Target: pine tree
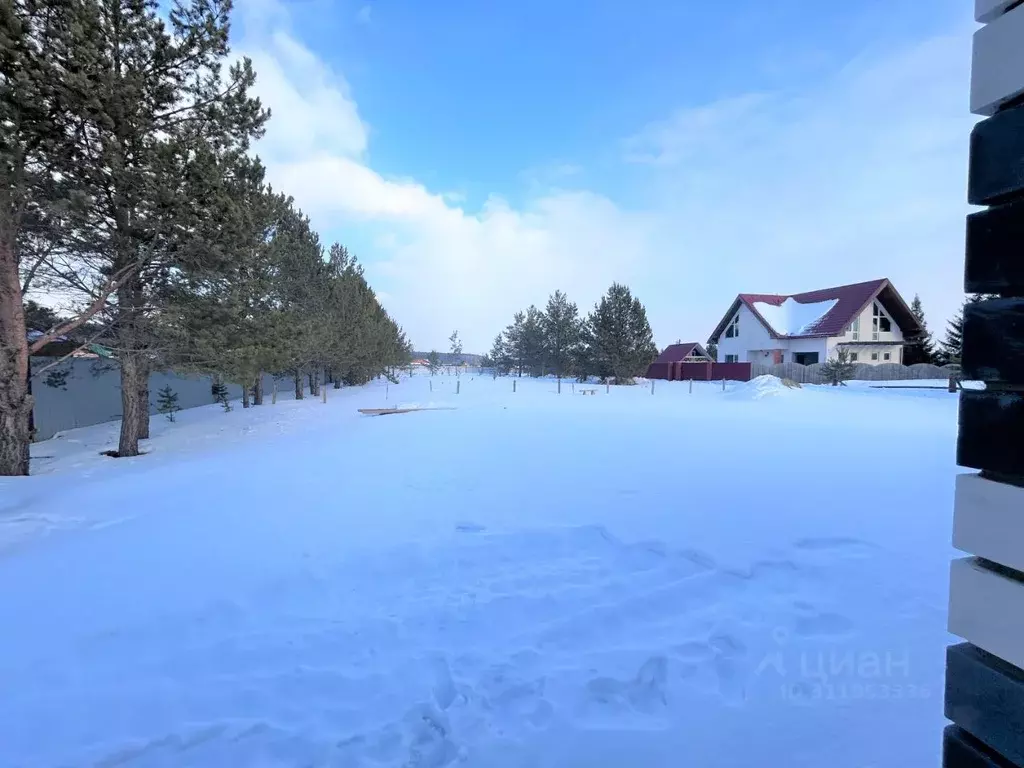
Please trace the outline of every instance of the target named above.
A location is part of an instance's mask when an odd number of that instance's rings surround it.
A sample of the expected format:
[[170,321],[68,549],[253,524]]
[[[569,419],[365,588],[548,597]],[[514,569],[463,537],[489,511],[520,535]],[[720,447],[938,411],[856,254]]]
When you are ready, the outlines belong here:
[[706,347],[706,350],[712,361],[717,361],[717,354],[718,350],[717,343],[709,342]]
[[912,312],[922,329],[919,333],[908,336],[905,340],[903,356],[903,363],[907,366],[922,363],[934,363],[936,355],[933,339],[928,329],[919,295],[915,294],[911,307]]
[[506,327],[504,334],[504,346],[510,370],[515,371],[517,375],[521,377],[527,364],[527,358],[528,352],[525,331],[526,313],[519,311],[513,316],[513,323]]
[[834,356],[821,365],[820,372],[827,382],[834,386],[846,386],[845,382],[854,376],[856,369],[856,364],[850,361],[849,352],[844,348],[837,348]]
[[645,309],[640,301],[634,297],[626,286],[615,283],[599,301],[587,321],[590,364],[594,367],[593,373],[604,378],[614,377],[617,383],[631,383],[634,377],[642,374],[657,356],[657,349],[654,344],[652,331],[648,322]]
[[458,374],[461,368],[462,360],[463,345],[458,335],[458,331],[456,329],[449,338],[450,350],[452,357],[452,362],[455,364],[457,373]]
[[490,360],[497,373],[506,376],[511,368],[511,362],[505,341],[505,334],[499,333],[496,337],[490,352],[487,356]]
[[431,375],[435,375],[440,368],[441,364],[439,353],[435,350],[432,350],[427,356],[428,369]]
[[[29,388],[29,361],[31,352],[45,345],[46,338],[28,343],[22,298],[39,268],[34,246],[52,208],[60,200],[52,182],[74,162],[69,149],[74,124],[61,102],[64,69],[82,67],[88,53],[72,46],[75,4],[56,0],[3,0],[0,4],[0,476],[29,474],[30,423],[33,403]],[[98,311],[98,307],[87,307],[84,320]]]
[[521,353],[524,367],[533,376],[543,375],[545,368],[545,335],[543,315],[536,306],[531,305],[526,312],[522,324],[520,336]]
[[545,358],[550,371],[560,378],[569,375],[573,370],[581,340],[581,323],[576,305],[568,300],[565,294],[557,290],[550,297],[541,321]]
[[175,413],[181,410],[178,402],[179,398],[178,394],[168,385],[159,391],[158,396],[157,411],[165,416],[168,421],[172,422],[176,421]]
[[60,190],[72,203],[65,216],[73,240],[66,244],[78,255],[72,270],[53,267],[51,278],[64,281],[64,290],[86,290],[113,275],[127,275],[117,286],[107,317],[117,329],[116,345],[121,376],[122,418],[118,455],[138,455],[138,441],[148,428],[148,377],[161,355],[159,312],[165,307],[170,277],[194,266],[196,254],[217,254],[217,248],[196,248],[197,230],[216,231],[209,219],[222,209],[209,199],[225,191],[218,182],[229,159],[247,153],[250,140],[260,135],[267,113],[247,94],[256,77],[247,58],[224,70],[227,57],[230,3],[205,0],[177,0],[162,20],[156,0],[95,0],[79,3],[69,47],[80,51],[85,66],[66,72],[62,106],[75,117],[73,159],[59,181]]

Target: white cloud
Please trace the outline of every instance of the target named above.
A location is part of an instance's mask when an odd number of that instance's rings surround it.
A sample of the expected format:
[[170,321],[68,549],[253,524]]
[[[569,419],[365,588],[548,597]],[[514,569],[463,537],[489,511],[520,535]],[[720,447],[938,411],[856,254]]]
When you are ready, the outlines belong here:
[[[678,217],[687,258],[665,265],[665,278],[695,282],[723,308],[737,291],[791,292],[888,276],[906,294],[920,293],[933,330],[940,332],[961,298],[964,217],[966,213],[965,174],[969,132],[973,122],[966,105],[971,31],[966,27],[885,55],[863,56],[817,86],[799,93],[740,95],[709,106],[678,112],[669,119],[647,127],[626,142],[625,155],[630,160],[656,166],[661,213]],[[658,311],[654,318],[670,324],[671,312]],[[680,319],[699,314],[681,309]]]
[[356,18],[359,23],[369,25],[372,20],[372,9],[370,5],[365,5],[360,8],[357,14]]
[[624,158],[645,175],[650,198],[638,212],[596,193],[551,186],[578,177],[575,165],[549,165],[526,203],[516,209],[495,195],[476,213],[466,212],[457,195],[429,190],[414,179],[385,178],[367,163],[369,133],[345,81],[294,38],[273,0],[245,0],[247,19],[243,48],[254,60],[259,79],[257,90],[275,114],[261,147],[273,184],[292,194],[325,235],[355,236],[371,248],[359,254],[371,280],[419,348],[443,347],[451,330],[458,327],[468,350],[483,351],[513,312],[561,287],[585,310],[613,280],[628,282],[645,302],[659,342],[705,338],[738,291],[794,291],[888,275],[906,293],[920,292],[936,329],[957,303],[964,212],[964,169],[969,128],[966,94],[969,30],[852,64],[810,91],[791,94],[738,94],[716,103],[680,110],[624,141]]

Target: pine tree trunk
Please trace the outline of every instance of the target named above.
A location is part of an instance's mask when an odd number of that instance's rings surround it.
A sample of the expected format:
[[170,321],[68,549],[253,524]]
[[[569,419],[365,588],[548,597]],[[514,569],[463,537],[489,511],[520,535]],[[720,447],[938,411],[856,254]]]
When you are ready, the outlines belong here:
[[140,439],[149,439],[150,435],[150,411],[149,402],[150,396],[149,381],[150,373],[147,367],[140,367],[139,377],[140,385],[139,396],[140,402],[138,435]]
[[242,387],[242,401],[243,409],[248,409],[250,406],[250,390],[248,384],[243,382]]
[[309,383],[311,395],[315,397],[320,395],[319,370],[315,370],[309,374]]
[[0,247],[0,476],[20,476],[29,474],[30,418],[32,407],[32,396],[28,393],[29,359],[20,283],[13,245],[5,241]]
[[295,399],[300,400],[304,398],[303,376],[302,375],[301,370],[297,370],[294,374],[294,379]]
[[136,309],[141,300],[137,276],[120,286],[117,292],[118,302],[119,353],[122,405],[122,416],[118,450],[118,457],[133,457],[139,455],[140,428],[142,424],[142,412],[141,395],[144,383],[143,378],[147,373],[139,349]]
[[253,403],[255,406],[259,406],[263,405],[264,392],[263,391],[263,373],[259,372],[255,379],[253,387]]
[[122,416],[118,450],[118,457],[133,457],[139,455],[139,429],[141,425],[141,401],[140,366],[137,351],[123,351],[119,354],[122,403]]
[[333,388],[336,389],[341,389],[342,385],[341,381],[340,379],[335,377],[333,380]]

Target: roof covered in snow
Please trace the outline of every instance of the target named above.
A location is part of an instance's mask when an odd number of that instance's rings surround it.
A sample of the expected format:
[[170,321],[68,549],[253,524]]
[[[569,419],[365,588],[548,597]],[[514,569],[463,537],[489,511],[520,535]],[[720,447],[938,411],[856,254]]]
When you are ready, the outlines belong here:
[[891,315],[906,336],[920,331],[920,325],[906,303],[887,278],[790,295],[740,293],[709,338],[716,343],[739,307],[745,304],[761,321],[774,338],[808,338],[841,336],[850,323],[876,298]]

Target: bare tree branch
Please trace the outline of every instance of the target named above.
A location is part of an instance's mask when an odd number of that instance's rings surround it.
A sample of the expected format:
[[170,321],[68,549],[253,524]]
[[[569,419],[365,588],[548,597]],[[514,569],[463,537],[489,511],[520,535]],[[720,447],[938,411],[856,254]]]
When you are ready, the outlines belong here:
[[87,340],[76,347],[70,352],[58,359],[37,370],[33,371],[31,375],[34,378],[40,375],[50,369],[62,363],[73,356],[78,352],[84,349],[109,330],[108,325],[103,328]]
[[136,262],[127,266],[115,274],[103,288],[95,300],[73,320],[60,324],[49,330],[29,346],[29,355],[37,352],[49,343],[59,337],[75,330],[101,311],[105,306],[107,298],[122,285],[124,281],[131,277],[138,268],[140,263]]

